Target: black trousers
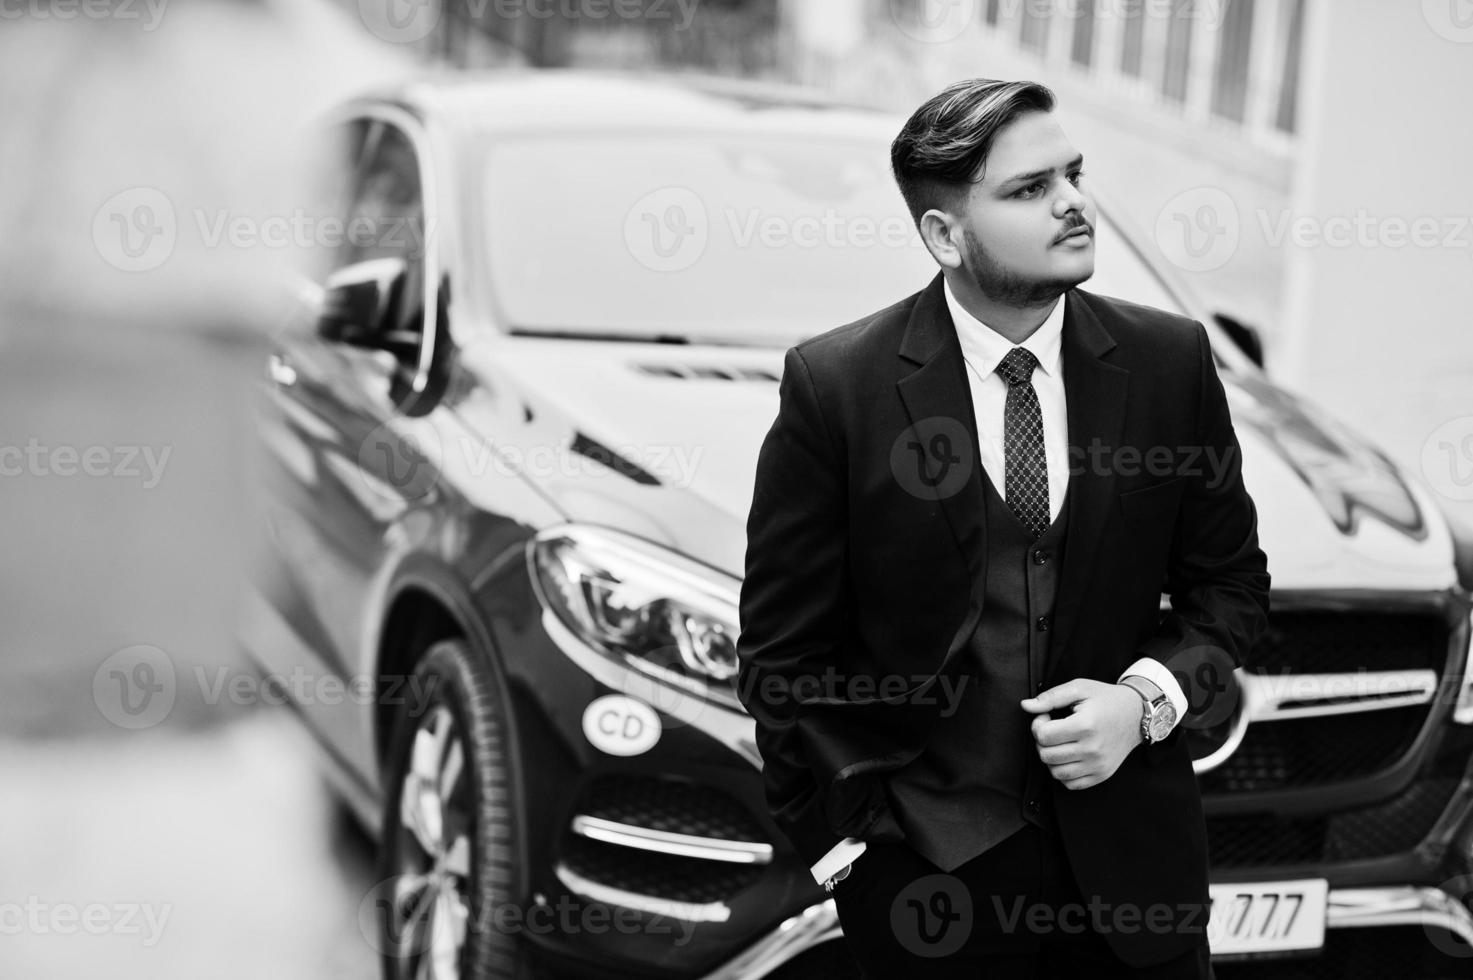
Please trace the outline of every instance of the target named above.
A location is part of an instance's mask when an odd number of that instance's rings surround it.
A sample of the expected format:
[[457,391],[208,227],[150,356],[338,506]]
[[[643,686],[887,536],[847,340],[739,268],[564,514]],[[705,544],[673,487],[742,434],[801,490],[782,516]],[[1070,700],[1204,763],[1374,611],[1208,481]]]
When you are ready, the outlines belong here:
[[913,977],[978,980],[1053,980],[1057,978],[1131,978],[1135,980],[1214,980],[1204,920],[1199,946],[1187,953],[1147,967],[1128,967],[1112,952],[1100,930],[1112,928],[1112,911],[1097,904],[1092,908],[1079,892],[1057,832],[1029,825],[948,875],[903,843],[871,844],[854,864],[849,876],[835,885],[833,896],[847,943],[867,980],[896,980]]

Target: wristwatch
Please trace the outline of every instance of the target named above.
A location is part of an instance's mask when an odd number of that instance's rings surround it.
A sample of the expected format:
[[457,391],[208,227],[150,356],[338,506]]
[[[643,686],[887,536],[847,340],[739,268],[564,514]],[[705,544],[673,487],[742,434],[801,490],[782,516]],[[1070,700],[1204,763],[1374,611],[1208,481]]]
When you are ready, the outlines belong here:
[[1170,734],[1177,720],[1176,709],[1159,686],[1146,678],[1136,675],[1130,675],[1121,679],[1119,683],[1129,686],[1139,694],[1144,702],[1140,728],[1143,741],[1147,744],[1152,744],[1160,741]]

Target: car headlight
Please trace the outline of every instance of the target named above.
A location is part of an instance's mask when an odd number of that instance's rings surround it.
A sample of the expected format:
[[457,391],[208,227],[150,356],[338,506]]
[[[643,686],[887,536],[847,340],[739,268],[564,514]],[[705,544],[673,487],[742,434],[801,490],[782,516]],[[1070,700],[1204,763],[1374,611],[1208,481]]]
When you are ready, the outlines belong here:
[[1469,636],[1469,649],[1466,656],[1463,676],[1452,716],[1454,722],[1462,724],[1473,724],[1473,615],[1470,615]]
[[528,559],[539,601],[587,645],[644,673],[735,705],[739,581],[668,549],[610,529],[569,525],[543,531],[528,544]]

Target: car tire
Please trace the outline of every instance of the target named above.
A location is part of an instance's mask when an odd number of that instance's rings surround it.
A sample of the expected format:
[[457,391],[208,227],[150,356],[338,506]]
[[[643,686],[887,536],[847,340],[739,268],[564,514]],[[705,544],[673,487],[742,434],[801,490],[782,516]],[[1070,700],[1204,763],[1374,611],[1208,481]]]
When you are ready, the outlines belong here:
[[429,648],[416,666],[407,704],[397,714],[388,752],[379,870],[379,949],[384,980],[482,980],[521,980],[525,975],[525,955],[518,934],[499,927],[497,911],[520,898],[506,708],[490,665],[461,640],[444,640]]

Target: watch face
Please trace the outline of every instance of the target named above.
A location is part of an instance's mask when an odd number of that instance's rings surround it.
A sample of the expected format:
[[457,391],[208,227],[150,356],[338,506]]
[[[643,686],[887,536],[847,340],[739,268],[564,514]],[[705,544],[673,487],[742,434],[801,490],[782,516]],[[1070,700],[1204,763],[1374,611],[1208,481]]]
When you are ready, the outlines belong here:
[[1176,714],[1174,706],[1167,702],[1160,705],[1152,714],[1150,722],[1150,735],[1153,742],[1160,741],[1170,734],[1176,720]]

